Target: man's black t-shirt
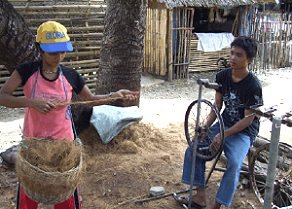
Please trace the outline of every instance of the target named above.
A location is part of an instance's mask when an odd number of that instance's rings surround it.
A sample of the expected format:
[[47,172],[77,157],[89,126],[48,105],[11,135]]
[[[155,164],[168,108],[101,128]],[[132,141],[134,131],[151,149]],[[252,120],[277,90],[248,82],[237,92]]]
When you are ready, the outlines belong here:
[[[250,72],[245,78],[238,82],[232,82],[232,69],[225,69],[216,74],[216,82],[222,86],[221,88],[216,91],[220,92],[222,95],[225,108],[222,114],[223,119],[225,126],[230,127],[245,117],[244,110],[250,107],[257,107],[263,105],[262,92],[262,88],[260,82],[254,74]],[[251,125],[240,132],[251,137],[252,142],[257,135],[259,130],[259,118],[256,116]]]

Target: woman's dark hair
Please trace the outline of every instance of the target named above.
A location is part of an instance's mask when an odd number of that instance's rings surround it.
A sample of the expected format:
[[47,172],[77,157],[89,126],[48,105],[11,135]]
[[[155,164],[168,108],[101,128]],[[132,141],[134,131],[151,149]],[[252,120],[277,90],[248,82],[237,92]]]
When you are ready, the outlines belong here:
[[256,57],[257,52],[258,44],[256,40],[252,38],[244,36],[239,36],[241,37],[238,37],[231,43],[231,47],[239,47],[243,49],[246,52],[247,58],[254,59],[252,58]]
[[35,45],[39,53],[44,53],[44,52],[41,48],[39,43],[35,42]]

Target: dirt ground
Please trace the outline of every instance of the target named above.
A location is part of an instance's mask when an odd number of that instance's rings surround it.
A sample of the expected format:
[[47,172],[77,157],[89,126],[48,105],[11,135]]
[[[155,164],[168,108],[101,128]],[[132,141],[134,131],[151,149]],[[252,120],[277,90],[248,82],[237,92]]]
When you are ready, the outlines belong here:
[[[148,76],[143,77],[142,84],[140,108],[143,114],[143,119],[140,123],[132,125],[119,134],[111,144],[102,145],[94,128],[90,127],[79,135],[83,142],[84,162],[83,166],[82,179],[79,186],[84,209],[111,209],[115,208],[128,209],[146,208],[151,209],[169,209],[182,208],[174,200],[172,196],[150,201],[137,201],[149,197],[149,189],[153,186],[163,186],[167,193],[178,192],[189,188],[180,182],[182,169],[184,151],[187,146],[183,129],[184,114],[189,103],[197,97],[197,91],[196,78],[214,78],[214,73],[200,73],[191,76],[190,80],[184,80],[169,82],[163,82]],[[281,114],[291,107],[292,101],[287,91],[292,79],[292,73],[291,69],[271,71],[264,75],[259,75],[264,87],[264,97],[267,108],[276,105]],[[14,144],[18,144],[21,137],[21,128],[23,120],[23,109],[16,110],[0,108],[0,153]],[[13,168],[3,163],[0,167],[0,209],[10,209],[15,208],[15,198],[17,182]],[[248,209],[261,208],[260,204],[251,190],[240,184],[231,207],[230,208]],[[213,172],[207,190],[209,205],[213,200],[222,176],[222,172]],[[292,130],[283,125],[280,140],[292,144]],[[271,121],[263,120],[260,135],[270,139]],[[203,94],[205,98],[212,99],[214,92],[206,89]],[[53,208],[49,206],[40,206],[44,209]]]

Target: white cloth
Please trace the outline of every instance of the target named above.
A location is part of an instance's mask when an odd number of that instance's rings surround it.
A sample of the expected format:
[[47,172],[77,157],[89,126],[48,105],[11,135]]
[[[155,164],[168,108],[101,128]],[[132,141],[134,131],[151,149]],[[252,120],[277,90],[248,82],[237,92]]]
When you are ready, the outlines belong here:
[[198,51],[211,52],[219,51],[225,48],[229,48],[230,46],[230,45],[234,39],[234,37],[232,33],[194,33],[197,35],[199,42],[198,40],[198,45],[197,49]]
[[98,106],[94,106],[90,121],[90,123],[94,126],[98,133],[102,142],[102,143],[107,144],[125,128],[127,127],[134,122],[139,121],[143,118],[143,116],[140,110],[137,106],[125,107],[119,107],[107,105],[102,105]]

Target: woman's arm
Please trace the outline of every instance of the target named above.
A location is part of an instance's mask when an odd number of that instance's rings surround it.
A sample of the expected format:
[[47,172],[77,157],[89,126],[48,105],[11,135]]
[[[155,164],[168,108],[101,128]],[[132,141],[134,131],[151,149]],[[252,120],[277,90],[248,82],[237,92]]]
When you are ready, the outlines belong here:
[[31,107],[42,113],[47,113],[51,110],[55,108],[56,106],[53,102],[49,101],[41,100],[30,99],[26,97],[19,97],[13,96],[13,92],[21,85],[22,80],[19,73],[15,70],[12,74],[10,78],[9,78],[1,89],[0,92],[0,105],[11,108]]
[[112,93],[103,95],[94,95],[90,90],[86,84],[82,89],[80,93],[79,94],[79,98],[80,96],[81,100],[88,101],[92,101],[101,99],[114,98],[121,98],[125,100],[135,100],[138,98],[139,92],[127,90],[128,89],[122,89]]
[[11,108],[15,108],[28,107],[30,106],[30,100],[25,97],[16,97],[12,95],[15,90],[20,86],[22,81],[19,73],[15,70],[12,74],[10,78],[9,78],[1,89],[0,92],[0,105]]

